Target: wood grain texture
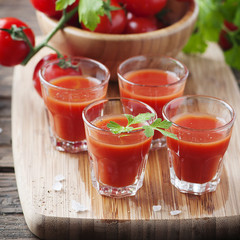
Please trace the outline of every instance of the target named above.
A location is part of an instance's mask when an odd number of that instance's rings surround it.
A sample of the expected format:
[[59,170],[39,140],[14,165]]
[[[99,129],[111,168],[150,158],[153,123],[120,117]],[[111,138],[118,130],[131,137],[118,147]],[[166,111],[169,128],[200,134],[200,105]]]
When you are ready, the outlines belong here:
[[[189,195],[180,193],[170,184],[166,149],[151,151],[149,157],[143,186],[139,191],[136,196],[123,199],[114,199],[100,196],[91,185],[89,171],[87,152],[79,154],[71,154],[61,153],[53,149],[50,142],[42,100],[33,89],[31,78],[32,70],[35,63],[44,51],[42,51],[25,67],[16,67],[14,72],[12,112],[13,152],[16,176],[20,199],[27,224],[31,231],[39,237],[47,239],[75,239],[79,238],[88,239],[214,239],[239,239],[240,231],[240,190],[239,186],[240,178],[239,172],[240,164],[240,148],[238,143],[239,119],[237,118],[229,148],[225,156],[225,162],[220,183],[216,192],[198,196]],[[238,114],[240,113],[240,96],[236,81],[230,69],[224,62],[222,54],[216,45],[212,45],[204,56],[187,56],[180,54],[176,57],[186,64],[191,72],[187,81],[186,94],[204,94],[222,98],[232,105]],[[53,191],[52,187],[54,178],[57,174],[63,174],[66,179],[63,183],[63,189],[59,192]],[[71,207],[71,200],[77,201],[89,208],[86,212],[76,213]],[[114,96],[118,95],[117,83],[111,83],[109,87],[109,95]],[[158,212],[153,212],[152,205],[162,205],[162,210]],[[182,214],[175,216],[171,216],[170,211],[180,209]]]

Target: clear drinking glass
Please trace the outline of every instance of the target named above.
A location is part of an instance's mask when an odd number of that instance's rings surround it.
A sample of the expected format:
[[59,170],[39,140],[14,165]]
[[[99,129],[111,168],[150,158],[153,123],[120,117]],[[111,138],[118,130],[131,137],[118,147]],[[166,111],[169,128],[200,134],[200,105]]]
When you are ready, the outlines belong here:
[[127,119],[123,114],[130,114],[134,116],[138,115],[140,113],[145,113],[149,112],[155,114],[146,124],[151,124],[156,118],[156,112],[151,107],[144,103],[136,100],[124,98],[119,98],[115,99],[111,99],[96,101],[92,103],[83,110],[83,117],[85,125],[89,156],[92,182],[93,185],[100,194],[113,197],[123,197],[135,195],[138,189],[142,187],[149,150],[151,145],[152,137],[146,137],[144,133],[143,129],[136,130],[132,132],[117,134],[112,133],[107,126],[108,121],[114,121],[122,125],[127,125]]
[[95,100],[103,99],[106,95],[110,75],[108,69],[102,64],[92,59],[77,57],[67,59],[65,63],[60,59],[50,61],[41,69],[40,74],[42,93],[47,111],[48,121],[51,139],[57,150],[73,153],[87,150],[87,148],[84,125],[82,118],[82,111],[87,105]]
[[185,96],[174,99],[165,105],[163,109],[163,118],[173,123],[169,130],[178,136],[178,140],[167,138],[168,155],[170,167],[170,175],[172,184],[183,193],[191,193],[196,195],[200,195],[207,192],[215,191],[220,179],[223,163],[223,157],[228,147],[235,118],[235,113],[232,107],[222,100],[213,97],[205,96],[194,95],[190,96]]
[[[171,100],[175,98],[183,95],[184,90],[187,77],[189,72],[186,66],[179,61],[173,58],[167,57],[155,56],[137,56],[128,59],[124,61],[119,65],[118,70],[118,76],[119,88],[121,97],[133,98],[144,102],[154,108],[157,113],[158,118],[162,118],[162,109],[165,104]],[[156,132],[153,139],[152,148],[157,148],[165,146],[166,139],[160,132]]]

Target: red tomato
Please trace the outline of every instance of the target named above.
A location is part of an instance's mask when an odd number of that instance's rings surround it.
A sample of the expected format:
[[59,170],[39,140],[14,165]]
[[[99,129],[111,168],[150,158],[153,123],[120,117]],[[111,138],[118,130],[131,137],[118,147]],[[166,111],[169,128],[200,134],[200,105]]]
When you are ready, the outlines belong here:
[[61,12],[60,11],[56,11],[55,8],[55,2],[58,0],[30,0],[35,9],[37,9],[39,11],[44,13],[49,16],[55,16],[60,15]]
[[[80,67],[75,68],[69,67],[62,67],[57,64],[52,64],[47,67],[45,71],[45,78],[47,81],[60,77],[70,75],[77,75],[81,74],[82,71],[81,71]],[[34,70],[33,77],[33,81],[34,87],[37,91],[40,96],[42,97],[41,86],[39,74],[39,72],[44,65],[50,61],[53,61],[58,59],[58,55],[56,53],[52,53],[43,57],[37,64]],[[66,56],[63,57],[67,60],[68,60]],[[74,65],[74,62],[71,63]]]
[[[222,29],[219,36],[219,40],[218,42],[221,48],[225,51],[231,49],[233,44],[232,43],[228,34],[227,31],[223,30]],[[238,30],[238,27],[232,23],[225,20],[224,22],[224,26],[230,31],[234,31]]]
[[[94,31],[95,32],[104,33],[119,34],[123,33],[124,30],[127,22],[126,17],[125,11],[123,10],[119,4],[117,0],[111,0],[110,5],[116,7],[117,7],[122,9],[111,11],[111,22],[109,19],[107,16],[108,15],[100,16],[100,23],[99,23]],[[90,30],[88,29],[82,23],[82,28],[86,30]]]
[[239,28],[237,26],[232,23],[225,20],[224,21],[224,25],[231,31],[235,31]]
[[41,86],[40,82],[39,71],[45,63],[51,60],[57,59],[58,57],[56,53],[51,53],[53,54],[49,54],[43,57],[37,64],[34,70],[33,77],[33,81],[34,87],[40,96],[42,97]]
[[167,0],[123,0],[122,2],[126,5],[126,9],[134,14],[134,15],[139,16],[145,17],[148,16],[152,16],[159,12],[160,11],[166,6]]
[[225,51],[230,49],[231,47],[232,49],[232,44],[228,38],[228,34],[225,30],[221,30],[219,37],[219,41],[218,42],[221,48]]
[[[59,66],[61,65],[57,63],[53,64],[49,64],[48,67],[45,68],[45,72],[44,74],[46,82],[51,80],[59,77],[71,75],[72,76],[81,74],[82,71],[81,70],[80,66],[74,66],[74,60],[71,62],[73,67],[69,66]],[[67,57],[64,57],[65,61],[69,61]]]
[[130,13],[128,13],[127,18],[127,25],[126,23],[125,33],[129,34],[140,33],[148,32],[153,31],[158,29],[158,26],[157,21],[155,17],[138,17],[134,16]]
[[[29,46],[25,41],[21,40],[13,40],[11,34],[3,30],[0,30],[0,64],[4,66],[13,66],[19,64],[25,59],[28,54],[30,50]],[[27,28],[23,30],[33,47],[35,44],[35,38],[34,34],[30,28],[24,23],[16,18],[12,18],[8,17],[9,18],[0,18],[0,28],[3,29],[11,29],[12,25],[14,25],[17,27],[25,27]]]
[[[59,19],[60,19],[62,15],[62,11],[56,11],[56,1],[58,0],[30,0],[35,9],[36,9],[41,12],[42,12],[51,17],[53,17]],[[70,21],[69,19],[69,24],[74,25],[76,24],[76,21],[78,21],[78,16],[76,13]],[[67,12],[73,10],[73,8],[77,6],[79,2],[79,0],[76,0],[72,5],[67,7]]]

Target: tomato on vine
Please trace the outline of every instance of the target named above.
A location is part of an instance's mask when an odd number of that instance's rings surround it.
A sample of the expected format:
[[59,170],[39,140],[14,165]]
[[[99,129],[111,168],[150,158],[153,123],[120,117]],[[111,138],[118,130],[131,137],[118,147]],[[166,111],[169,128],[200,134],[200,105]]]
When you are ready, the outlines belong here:
[[42,97],[41,86],[39,74],[39,72],[43,65],[47,63],[48,61],[53,60],[58,58],[58,54],[56,53],[53,53],[49,54],[45,56],[39,61],[35,67],[33,75],[33,83],[34,87],[40,96]]
[[10,17],[5,17],[7,18],[0,18],[0,64],[4,66],[14,66],[21,63],[23,61],[30,51],[33,46],[34,48],[35,42],[35,38],[34,34],[30,28],[23,22],[18,19]]
[[52,79],[60,77],[69,75],[73,76],[74,75],[78,75],[82,73],[80,66],[75,65],[74,62],[70,62],[67,57],[68,56],[59,56],[59,54],[55,53],[50,53],[39,60],[39,61],[35,67],[33,75],[33,83],[34,87],[40,96],[42,97],[41,84],[39,73],[39,72],[44,65],[51,61],[52,61],[56,60],[60,58],[59,63],[57,64],[53,64],[48,66],[45,71],[45,80],[52,80]]

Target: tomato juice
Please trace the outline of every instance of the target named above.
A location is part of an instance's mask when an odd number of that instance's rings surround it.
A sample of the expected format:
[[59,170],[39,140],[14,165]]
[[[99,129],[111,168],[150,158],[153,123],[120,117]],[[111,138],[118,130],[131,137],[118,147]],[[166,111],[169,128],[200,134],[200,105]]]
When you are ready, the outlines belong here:
[[47,108],[49,112],[49,119],[57,136],[62,139],[73,142],[78,141],[85,139],[85,135],[84,126],[82,118],[82,111],[88,104],[94,100],[105,98],[107,89],[107,85],[100,86],[99,88],[95,89],[101,82],[95,78],[90,77],[78,76],[63,76],[49,81],[50,84],[56,86],[53,88],[49,88],[48,94],[44,91],[45,96],[44,97]]
[[[183,95],[185,84],[182,80],[181,82],[179,78],[174,72],[170,72],[156,69],[143,69],[139,70],[133,71],[126,73],[123,77],[128,81],[119,81],[120,93],[121,97],[125,97],[139,100],[149,105],[156,111],[159,118],[162,118],[162,109],[165,104],[171,100],[175,98]],[[158,138],[163,135],[157,131],[154,136],[154,139]]]
[[147,138],[142,130],[138,130],[130,133],[112,134],[106,125],[111,121],[113,121],[123,126],[127,126],[127,118],[123,115],[112,115],[101,117],[96,119],[92,124],[101,130],[86,130],[89,154],[92,162],[95,176],[97,181],[105,185],[119,188],[120,187],[125,187],[136,183],[141,178],[144,173],[145,167],[152,138]]
[[[223,155],[227,150],[231,134],[226,134],[226,130],[217,130],[226,124],[225,121],[210,115],[184,114],[173,118],[172,121],[176,124],[171,127],[171,131],[178,136],[179,140],[176,140],[171,138],[167,138],[167,144],[169,153],[170,161],[178,179],[186,181],[186,182],[203,184],[212,180],[221,168]],[[182,127],[176,127],[176,125],[180,126]]]

